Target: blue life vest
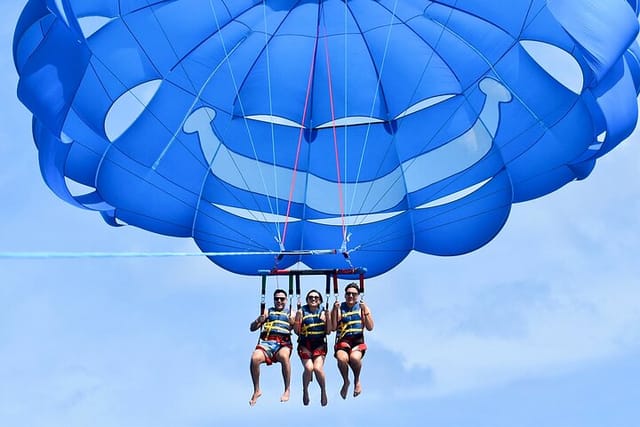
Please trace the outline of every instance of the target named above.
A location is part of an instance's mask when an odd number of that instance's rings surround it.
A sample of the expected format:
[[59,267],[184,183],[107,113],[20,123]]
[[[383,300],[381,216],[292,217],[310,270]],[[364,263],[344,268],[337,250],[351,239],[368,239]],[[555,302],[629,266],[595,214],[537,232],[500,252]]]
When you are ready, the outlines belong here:
[[292,327],[289,320],[289,313],[284,311],[277,311],[274,307],[268,309],[268,315],[263,327],[262,335],[266,340],[271,335],[290,336]]
[[340,304],[341,320],[338,326],[338,330],[339,332],[337,338],[340,339],[346,336],[354,337],[355,336],[363,336],[363,323],[361,313],[360,303],[356,303],[353,307],[349,308],[345,302]]
[[320,318],[323,310],[319,309],[315,312],[311,312],[308,305],[304,305],[302,308],[302,319],[300,333],[300,337],[311,338],[320,338],[326,335],[326,322]]

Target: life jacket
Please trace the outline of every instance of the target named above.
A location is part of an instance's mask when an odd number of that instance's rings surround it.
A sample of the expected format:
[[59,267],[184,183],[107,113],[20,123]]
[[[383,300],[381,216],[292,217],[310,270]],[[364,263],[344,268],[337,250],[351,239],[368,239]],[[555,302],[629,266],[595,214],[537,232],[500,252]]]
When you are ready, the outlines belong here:
[[326,335],[326,323],[321,318],[322,309],[319,309],[315,312],[311,312],[308,305],[304,305],[302,308],[302,315],[303,313],[300,332],[300,337],[311,338],[320,338]]
[[268,315],[263,327],[261,335],[262,339],[268,339],[270,335],[289,336],[291,335],[291,325],[289,321],[289,313],[284,311],[278,311],[273,307],[268,309]]
[[363,335],[363,323],[361,313],[360,303],[356,303],[353,307],[349,308],[345,302],[340,304],[341,316],[341,320],[339,326],[339,333],[337,336],[337,340],[347,336],[355,337]]

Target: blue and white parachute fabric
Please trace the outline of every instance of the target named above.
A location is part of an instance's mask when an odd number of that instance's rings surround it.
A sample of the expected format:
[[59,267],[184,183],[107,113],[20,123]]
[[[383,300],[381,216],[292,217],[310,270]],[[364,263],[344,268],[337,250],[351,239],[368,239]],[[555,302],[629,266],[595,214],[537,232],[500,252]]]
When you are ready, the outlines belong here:
[[[273,252],[338,249],[337,255],[307,256],[301,261],[311,268],[346,268],[345,252],[353,266],[365,266],[369,277],[391,270],[413,250],[429,254],[456,255],[475,250],[490,241],[504,225],[512,204],[545,195],[573,180],[587,177],[598,159],[626,138],[635,127],[640,76],[637,1],[611,0],[275,0],[29,0],[15,30],[14,57],[19,76],[18,96],[33,114],[33,132],[45,181],[58,196],[75,205],[100,212],[111,225],[127,224],[165,235],[192,237],[217,265],[234,272],[251,275],[274,266]],[[301,260],[300,255],[285,255],[277,265],[284,269]],[[222,256],[234,252],[255,254],[248,256]]]

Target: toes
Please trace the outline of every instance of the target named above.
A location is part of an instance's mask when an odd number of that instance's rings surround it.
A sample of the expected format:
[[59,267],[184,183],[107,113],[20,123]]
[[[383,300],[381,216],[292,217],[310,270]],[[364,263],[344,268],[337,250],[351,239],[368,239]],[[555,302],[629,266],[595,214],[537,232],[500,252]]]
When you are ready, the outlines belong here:
[[326,394],[323,394],[321,397],[321,406],[323,406],[323,407],[327,405],[328,401]]
[[353,396],[356,397],[360,395],[362,391],[361,383],[357,382],[354,387],[354,389]]
[[348,384],[344,384],[341,389],[340,394],[343,399],[346,399],[348,391],[349,384],[347,383]]

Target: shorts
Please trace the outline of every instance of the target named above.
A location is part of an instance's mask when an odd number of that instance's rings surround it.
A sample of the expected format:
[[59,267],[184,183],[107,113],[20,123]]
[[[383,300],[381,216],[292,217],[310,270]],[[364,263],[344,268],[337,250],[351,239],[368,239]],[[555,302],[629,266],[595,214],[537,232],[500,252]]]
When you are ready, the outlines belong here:
[[360,351],[364,357],[364,355],[367,349],[367,345],[364,341],[364,335],[358,335],[356,336],[346,336],[342,338],[337,341],[334,347],[334,357],[340,349],[348,353],[355,350]]
[[293,348],[289,337],[287,336],[271,335],[268,340],[260,339],[257,345],[256,344],[256,349],[259,349],[263,351],[265,355],[265,361],[268,366],[274,363],[274,357],[282,347]]
[[302,360],[314,359],[320,356],[326,356],[327,352],[327,345],[325,339],[319,339],[317,340],[299,340],[298,345],[297,351],[299,356]]

